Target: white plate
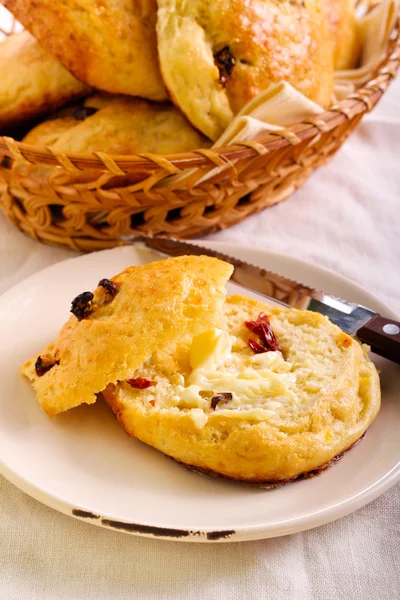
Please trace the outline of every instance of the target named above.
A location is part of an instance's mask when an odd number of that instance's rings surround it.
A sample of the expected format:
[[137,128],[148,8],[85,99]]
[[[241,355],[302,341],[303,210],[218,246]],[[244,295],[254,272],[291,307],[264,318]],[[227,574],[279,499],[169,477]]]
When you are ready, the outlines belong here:
[[[38,273],[19,284],[0,298],[0,374],[1,386],[0,409],[0,472],[22,490],[51,507],[94,524],[136,534],[185,541],[231,541],[256,539],[284,535],[315,527],[350,513],[371,501],[393,485],[400,476],[400,427],[399,368],[385,360],[378,361],[382,370],[383,405],[381,411],[362,442],[348,453],[338,464],[316,478],[290,484],[274,490],[261,490],[209,478],[188,471],[139,441],[128,438],[106,405],[83,406],[50,420],[40,408],[28,383],[18,375],[17,369],[24,360],[52,340],[68,316],[71,299],[84,290],[94,288],[100,278],[112,276],[127,266],[143,262],[146,258],[130,246],[91,254],[62,262]],[[397,317],[376,298],[351,282],[331,272],[284,256],[221,243],[207,243],[212,247],[351,300],[367,305],[392,317]]]

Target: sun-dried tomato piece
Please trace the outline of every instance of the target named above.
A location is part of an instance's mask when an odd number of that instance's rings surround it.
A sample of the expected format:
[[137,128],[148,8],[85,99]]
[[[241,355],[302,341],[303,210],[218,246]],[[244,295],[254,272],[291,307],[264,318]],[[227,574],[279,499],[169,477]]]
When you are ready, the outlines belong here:
[[115,282],[105,278],[99,281],[98,286],[99,286],[103,287],[106,291],[106,292],[110,294],[113,299],[118,292],[118,288]]
[[251,338],[248,338],[248,344],[252,351],[253,349],[254,353],[258,354],[267,352],[266,348]]
[[266,325],[263,323],[261,324],[262,336],[259,338],[261,339],[264,346],[269,350],[273,351],[277,348],[274,347],[278,344],[277,343],[275,336],[272,330],[270,324]]
[[149,403],[154,407],[156,403],[156,401],[154,400],[150,400]]
[[218,52],[214,55],[214,59],[220,75],[219,78],[219,82],[224,88],[228,80],[231,76],[236,63],[236,61],[233,55],[229,46],[225,46]]
[[225,403],[231,400],[232,400],[232,393],[228,392],[221,392],[212,397],[211,402],[211,409],[215,410],[218,404],[222,402],[223,403]]
[[247,321],[244,323],[247,329],[258,336],[260,340],[260,344],[250,338],[248,342],[252,350],[257,353],[269,351],[281,351],[281,350],[271,326],[268,316],[264,313],[260,313],[258,319],[251,321]]
[[261,332],[261,329],[259,323],[256,321],[246,321],[244,324],[247,329],[258,336]]
[[264,313],[260,313],[259,317],[255,320],[251,321],[247,321],[245,322],[245,326],[253,333],[255,333],[258,337],[262,338],[263,336],[263,331],[262,327],[263,323],[269,323],[269,321],[268,316]]
[[94,296],[92,292],[84,292],[78,295],[72,302],[70,312],[76,316],[80,320],[86,318],[92,311],[91,301],[92,301]]
[[148,388],[156,385],[156,382],[145,378],[139,377],[137,378],[132,378],[127,380],[127,382],[132,388],[141,389],[146,389]]
[[60,364],[59,361],[49,362],[46,363],[41,356],[38,356],[38,357],[35,363],[35,371],[37,376],[40,377],[44,375],[47,372],[54,366]]

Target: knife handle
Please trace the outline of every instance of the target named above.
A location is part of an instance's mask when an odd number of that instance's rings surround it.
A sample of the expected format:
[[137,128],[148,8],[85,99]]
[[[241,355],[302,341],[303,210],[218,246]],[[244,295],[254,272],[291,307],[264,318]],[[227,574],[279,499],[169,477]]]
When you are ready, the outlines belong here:
[[363,342],[367,344],[371,347],[371,351],[390,360],[400,364],[400,322],[382,317],[378,315],[374,317],[357,331],[357,337]]

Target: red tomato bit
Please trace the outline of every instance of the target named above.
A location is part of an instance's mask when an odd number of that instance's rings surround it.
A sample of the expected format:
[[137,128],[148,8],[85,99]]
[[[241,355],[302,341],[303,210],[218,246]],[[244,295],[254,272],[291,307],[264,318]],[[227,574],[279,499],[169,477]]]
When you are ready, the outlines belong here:
[[148,388],[156,385],[156,382],[147,379],[145,378],[140,377],[136,378],[132,378],[127,380],[127,382],[132,388],[141,389],[146,389]]
[[256,353],[260,353],[268,351],[281,351],[280,347],[277,341],[271,326],[268,316],[264,313],[260,313],[258,319],[251,321],[245,321],[244,326],[259,337],[260,343],[257,342],[249,338],[248,342],[251,349]]

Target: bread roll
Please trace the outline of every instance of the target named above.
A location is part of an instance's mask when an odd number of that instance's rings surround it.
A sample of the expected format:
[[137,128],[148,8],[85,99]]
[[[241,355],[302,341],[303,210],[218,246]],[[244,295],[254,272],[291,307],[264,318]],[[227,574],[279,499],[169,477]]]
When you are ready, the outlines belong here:
[[100,2],[91,0],[71,0],[62,2],[51,0],[0,0],[3,4],[34,36],[44,48],[80,80],[93,87],[113,93],[136,95],[154,100],[166,100],[167,96],[160,73],[158,63],[155,28],[157,4],[155,0],[104,0]]
[[87,99],[83,106],[72,111],[70,116],[47,121],[33,128],[25,137],[23,141],[27,143],[50,146],[55,150],[62,152],[83,152],[100,151],[115,154],[133,154],[147,152],[157,154],[179,153],[210,145],[210,141],[199,133],[171,103],[154,103],[138,98],[124,96],[96,95]]
[[285,79],[307,97],[324,107],[329,107],[333,90],[333,48],[326,15],[321,8],[320,0],[295,0],[291,1],[259,0],[216,0],[212,2],[204,0],[158,0],[157,32],[161,71],[166,85],[174,102],[197,128],[214,141],[219,137],[237,112],[249,101],[272,84]]
[[68,102],[89,94],[90,88],[76,79],[55,59],[48,54],[26,30],[10,36],[0,43],[0,127],[9,128],[54,110]]

